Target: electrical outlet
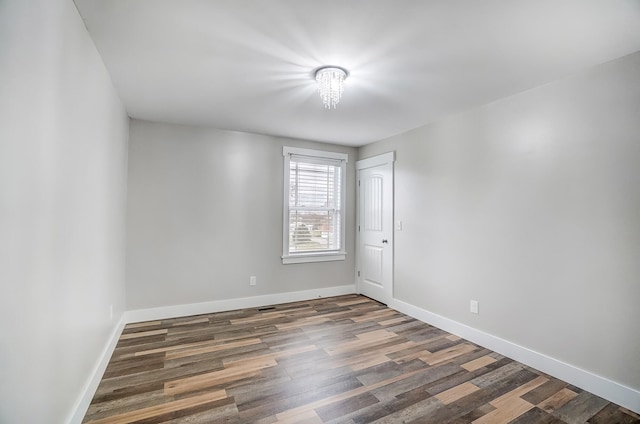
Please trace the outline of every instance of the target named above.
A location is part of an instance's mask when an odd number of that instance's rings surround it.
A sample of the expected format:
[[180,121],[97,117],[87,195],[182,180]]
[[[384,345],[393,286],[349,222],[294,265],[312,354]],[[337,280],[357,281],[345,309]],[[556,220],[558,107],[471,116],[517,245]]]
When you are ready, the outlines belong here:
[[470,303],[470,312],[475,314],[479,314],[479,302],[475,300],[471,300]]
[[401,220],[397,220],[399,221],[396,221],[396,231],[402,231],[403,227],[403,224]]
[[249,282],[250,286],[255,286],[257,282],[257,280],[256,276],[250,276],[250,280]]

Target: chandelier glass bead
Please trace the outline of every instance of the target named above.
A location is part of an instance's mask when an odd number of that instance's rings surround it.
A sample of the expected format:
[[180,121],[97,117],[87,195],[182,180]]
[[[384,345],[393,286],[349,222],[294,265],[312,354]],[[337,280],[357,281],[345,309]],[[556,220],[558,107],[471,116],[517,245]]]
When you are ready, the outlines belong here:
[[315,77],[318,84],[318,89],[325,108],[330,109],[335,109],[341,98],[344,88],[344,81],[347,77],[347,73],[344,69],[337,67],[322,67],[316,71]]

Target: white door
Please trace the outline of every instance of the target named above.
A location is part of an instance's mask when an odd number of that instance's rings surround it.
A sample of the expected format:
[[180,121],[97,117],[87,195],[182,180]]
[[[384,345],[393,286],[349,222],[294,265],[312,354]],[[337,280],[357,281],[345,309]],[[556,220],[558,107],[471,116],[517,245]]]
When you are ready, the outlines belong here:
[[358,216],[358,264],[357,275],[359,292],[382,303],[387,304],[393,297],[392,283],[393,275],[393,168],[394,152],[363,160],[357,162],[359,203]]

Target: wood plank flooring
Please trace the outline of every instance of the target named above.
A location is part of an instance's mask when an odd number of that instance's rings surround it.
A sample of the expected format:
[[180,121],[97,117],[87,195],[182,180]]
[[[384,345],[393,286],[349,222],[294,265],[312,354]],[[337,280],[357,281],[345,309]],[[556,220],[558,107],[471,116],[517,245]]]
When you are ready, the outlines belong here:
[[400,313],[365,297],[349,295],[273,306],[133,324],[126,326],[86,415],[84,423],[325,423],[433,423],[437,424],[536,423],[640,423],[640,416],[594,395],[489,350]]

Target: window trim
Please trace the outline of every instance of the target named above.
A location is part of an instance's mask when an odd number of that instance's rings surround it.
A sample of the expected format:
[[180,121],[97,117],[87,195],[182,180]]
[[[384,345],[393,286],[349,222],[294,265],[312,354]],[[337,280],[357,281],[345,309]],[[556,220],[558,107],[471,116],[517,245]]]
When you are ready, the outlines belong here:
[[[281,258],[283,264],[291,264],[346,260],[346,248],[345,250],[346,234],[346,165],[348,162],[348,155],[345,153],[341,153],[283,146],[284,167],[283,180],[283,227],[282,231],[283,235],[283,250]],[[321,159],[336,160],[341,161],[341,177],[340,186],[341,190],[340,203],[340,250],[336,251],[289,253],[289,242],[290,238],[289,229],[289,217],[290,161],[291,155],[304,156]]]

